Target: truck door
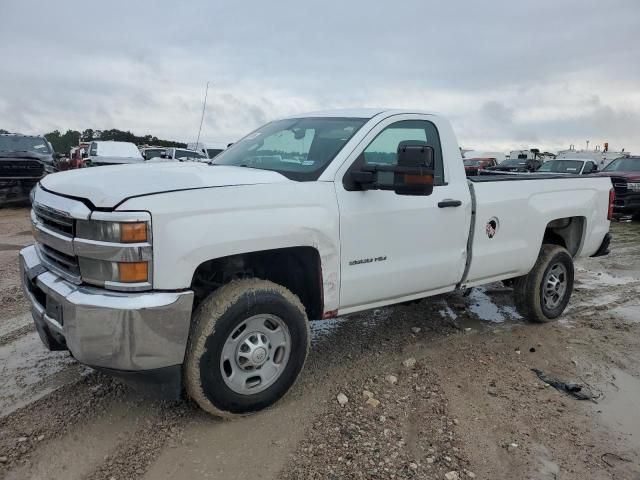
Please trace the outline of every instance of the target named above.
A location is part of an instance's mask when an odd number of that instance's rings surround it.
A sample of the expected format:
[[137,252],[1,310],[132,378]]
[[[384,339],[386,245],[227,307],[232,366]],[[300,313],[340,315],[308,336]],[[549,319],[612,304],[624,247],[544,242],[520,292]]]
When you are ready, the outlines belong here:
[[[447,178],[436,117],[421,115],[399,115],[387,118],[373,128],[340,169],[336,178],[336,188],[340,214],[341,262],[341,280],[340,311],[346,313],[365,305],[379,305],[410,297],[417,298],[431,294],[452,290],[463,274],[471,213],[469,192],[458,151],[451,160],[460,162],[460,178]],[[424,141],[434,149],[435,167],[435,179],[433,193],[429,196],[399,195],[392,191],[374,190],[363,191],[351,179],[351,172],[366,164],[396,165],[398,144],[408,140]]]

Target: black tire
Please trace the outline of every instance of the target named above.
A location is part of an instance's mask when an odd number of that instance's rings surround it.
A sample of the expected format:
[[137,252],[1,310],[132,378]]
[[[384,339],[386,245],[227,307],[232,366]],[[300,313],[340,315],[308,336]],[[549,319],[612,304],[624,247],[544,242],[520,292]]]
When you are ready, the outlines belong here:
[[[298,297],[282,286],[266,280],[248,279],[234,281],[218,289],[203,301],[193,315],[192,325],[183,368],[185,388],[188,394],[202,409],[217,416],[226,417],[249,414],[268,407],[283,397],[296,381],[303,367],[310,345],[309,323],[303,306]],[[230,387],[224,377],[225,373],[221,365],[223,350],[227,341],[246,320],[258,315],[275,315],[285,324],[290,340],[289,356],[278,378],[265,389],[257,393],[247,394],[238,393]]]
[[[541,249],[537,260],[533,268],[527,275],[514,279],[513,283],[516,306],[519,312],[527,321],[539,323],[547,322],[555,319],[563,313],[571,297],[574,281],[574,272],[573,259],[566,249],[558,245],[544,244]],[[564,275],[565,288],[562,295],[558,295],[557,304],[546,302],[544,289],[549,274],[553,268],[560,271],[564,268]]]

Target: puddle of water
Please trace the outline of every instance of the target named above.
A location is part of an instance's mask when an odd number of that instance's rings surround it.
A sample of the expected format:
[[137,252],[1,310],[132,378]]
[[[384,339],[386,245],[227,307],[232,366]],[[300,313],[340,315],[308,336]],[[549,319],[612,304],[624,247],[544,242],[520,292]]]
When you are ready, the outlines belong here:
[[619,293],[605,294],[601,294],[573,304],[570,302],[566,310],[567,313],[578,307],[590,306],[594,306],[609,305],[613,303],[618,302],[621,300],[623,293],[621,292]]
[[508,305],[502,306],[497,305],[486,292],[485,287],[475,287],[468,297],[469,311],[481,320],[496,323],[502,323],[506,320],[519,320],[522,318],[513,306]]
[[321,320],[310,322],[311,339],[312,343],[315,343],[322,340],[325,337],[337,331],[346,320],[345,318],[339,317],[340,318]]
[[37,333],[31,332],[6,345],[0,346],[0,418],[49,393],[61,385],[49,380],[54,376],[76,361],[70,357],[68,352],[50,352],[43,345]]
[[603,399],[598,404],[597,408],[602,423],[625,439],[623,446],[635,452],[640,451],[640,401],[640,379],[636,378],[620,369],[611,369],[614,379],[609,389],[605,391]]
[[618,286],[637,282],[637,279],[630,277],[620,277],[612,275],[609,273],[600,271],[596,272],[578,268],[576,270],[578,287],[584,290],[596,290],[605,286]]
[[625,321],[635,323],[640,322],[640,304],[626,304],[614,308],[611,312],[618,317]]

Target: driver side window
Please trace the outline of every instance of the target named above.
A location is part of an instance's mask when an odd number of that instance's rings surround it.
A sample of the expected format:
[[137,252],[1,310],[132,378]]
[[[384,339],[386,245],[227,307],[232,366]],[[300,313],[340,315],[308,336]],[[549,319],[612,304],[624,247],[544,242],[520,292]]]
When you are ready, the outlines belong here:
[[[391,124],[379,133],[353,164],[350,170],[358,168],[364,165],[383,165],[387,166],[398,165],[397,150],[401,142],[408,141],[416,141],[425,142],[434,149],[434,168],[435,172],[434,185],[445,185],[442,152],[438,131],[434,123],[424,120],[406,120]],[[345,178],[345,187],[349,190],[356,190],[355,186],[350,184],[349,173]]]
[[400,143],[407,140],[427,141],[426,133],[424,129],[419,127],[409,128],[411,127],[401,127],[395,128],[391,126],[382,131],[369,145],[364,151],[364,163],[367,165],[397,165],[397,151]]

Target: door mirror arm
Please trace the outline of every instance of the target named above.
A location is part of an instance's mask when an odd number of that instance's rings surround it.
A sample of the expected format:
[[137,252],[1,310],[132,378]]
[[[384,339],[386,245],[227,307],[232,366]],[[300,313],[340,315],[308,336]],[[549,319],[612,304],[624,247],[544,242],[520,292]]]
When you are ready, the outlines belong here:
[[[351,171],[351,180],[364,191],[369,190],[384,190],[393,191],[400,195],[429,195],[433,192],[434,171],[428,167],[422,166],[366,165],[359,170]],[[393,182],[385,182],[380,180],[380,173],[393,173]]]

